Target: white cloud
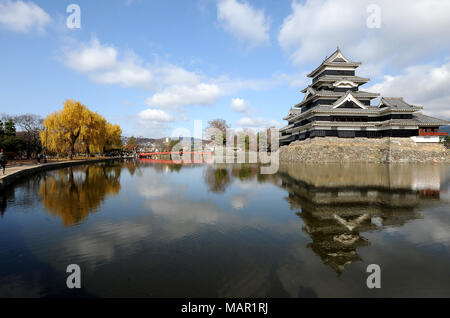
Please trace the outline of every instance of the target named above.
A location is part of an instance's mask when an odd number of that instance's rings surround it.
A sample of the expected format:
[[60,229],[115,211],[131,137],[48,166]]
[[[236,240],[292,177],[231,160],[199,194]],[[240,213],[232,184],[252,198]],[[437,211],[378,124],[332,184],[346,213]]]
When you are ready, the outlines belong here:
[[188,71],[180,67],[173,65],[169,64],[158,67],[157,71],[159,76],[164,84],[171,85],[194,85],[198,84],[200,80],[199,75],[193,72]]
[[269,79],[231,79],[226,76],[221,76],[213,78],[187,70],[182,67],[168,63],[145,63],[132,52],[122,53],[112,45],[102,43],[94,36],[89,42],[72,45],[66,48],[61,59],[64,64],[75,71],[89,76],[93,81],[103,84],[117,84],[127,87],[137,87],[146,91],[152,91],[153,95],[146,99],[145,104],[151,108],[169,109],[179,111],[190,105],[210,106],[214,104],[220,97],[233,94],[237,91],[245,89],[260,90],[271,88],[288,80],[282,76],[275,76]]
[[155,94],[146,100],[146,104],[153,107],[178,110],[184,106],[189,105],[213,105],[221,95],[220,87],[215,84],[210,84],[200,83],[192,86],[184,85],[174,85],[169,87],[163,91]]
[[[86,75],[94,81],[103,84],[117,84],[126,87],[136,87],[153,93],[144,101],[150,109],[143,110],[130,119],[134,122],[136,132],[148,136],[160,136],[169,130],[169,123],[186,119],[180,112],[175,116],[166,111],[182,111],[190,105],[208,106],[215,104],[220,97],[233,94],[237,91],[244,89],[260,90],[269,88],[287,81],[279,76],[266,80],[247,80],[231,79],[225,76],[211,78],[201,74],[187,70],[182,67],[168,63],[157,62],[153,63],[146,63],[132,52],[122,53],[113,45],[102,43],[94,36],[88,43],[76,43],[66,48],[61,59],[63,63],[73,70]],[[235,99],[232,106],[235,110],[240,109],[250,115],[250,110],[244,100],[239,106],[239,100]]]
[[263,10],[254,9],[251,5],[246,2],[242,3],[236,0],[220,0],[217,5],[217,13],[218,19],[224,29],[228,31],[238,38],[239,41],[246,44],[250,49],[260,45],[265,44],[269,42],[269,36],[268,32],[270,28],[270,21],[265,15]]
[[236,122],[236,125],[241,127],[244,128],[254,128],[259,129],[268,128],[273,126],[277,127],[281,125],[277,121],[273,120],[268,120],[263,118],[259,118],[243,117]]
[[51,17],[39,6],[31,2],[15,1],[8,1],[4,2],[0,2],[0,25],[8,29],[19,32],[29,32],[36,29],[40,33],[44,32],[46,25],[51,22]]
[[138,115],[139,118],[143,120],[149,121],[164,122],[172,122],[174,119],[172,115],[162,110],[156,109],[152,109],[148,108],[148,109],[141,111]]
[[181,67],[167,63],[146,64],[130,51],[124,56],[112,45],[103,44],[94,36],[90,42],[81,44],[79,48],[69,48],[65,50],[63,61],[67,66],[76,71],[87,75],[96,82],[104,84],[119,84],[125,87],[137,87],[149,91],[155,92],[151,97],[147,98],[146,103],[149,107],[181,110],[184,106],[195,105],[213,105],[223,93],[215,79],[209,79],[194,72],[189,71]]
[[380,8],[381,28],[367,28],[367,20],[371,13],[367,11],[370,4],[375,2],[371,0],[311,0],[301,3],[294,0],[292,4],[292,12],[284,21],[279,34],[278,40],[282,48],[290,54],[292,61],[296,64],[321,61],[325,56],[331,53],[338,44],[345,54],[352,58],[364,62],[371,71],[380,70],[380,66],[392,65],[400,67],[417,62],[425,57],[429,58],[447,52],[450,48],[450,41],[446,41],[444,35],[450,31],[450,1],[432,0],[418,0],[414,1],[402,0],[393,1],[385,0],[375,1]]
[[80,72],[88,72],[101,70],[115,67],[118,62],[117,59],[118,52],[114,47],[100,44],[97,38],[94,37],[89,44],[83,44],[80,50],[72,50],[67,53],[67,65],[73,69]]
[[166,136],[170,133],[170,128],[167,122],[151,121],[139,119],[135,121],[134,131],[133,135],[143,136],[147,137],[156,138],[161,138]]
[[245,113],[250,114],[251,112],[248,102],[243,99],[239,98],[233,98],[230,105],[232,111]]
[[112,69],[104,72],[100,72],[92,75],[93,79],[98,82],[108,84],[121,84],[126,87],[140,87],[144,89],[151,89],[154,84],[154,80],[151,71],[143,67],[135,60],[132,58],[127,60],[120,62]]
[[96,82],[108,84],[121,84],[126,87],[136,86],[141,87],[149,90],[154,84],[152,72],[143,66],[142,63],[134,54],[130,53],[122,59],[119,59],[119,54],[116,48],[110,45],[101,44],[97,38],[93,37],[89,43],[81,44],[80,48],[75,48],[67,49],[65,53],[64,60],[66,65],[77,72],[86,74]]
[[383,81],[365,89],[371,91],[378,92],[387,97],[404,97],[405,101],[412,104],[420,105],[424,107],[424,112],[437,116],[442,116],[446,118],[450,118],[450,88],[449,84],[450,80],[450,59],[441,65],[426,64],[418,65],[406,68],[404,73],[396,76],[385,75]]
[[165,111],[158,109],[154,109],[148,108],[138,113],[134,119],[135,123],[135,130],[139,135],[157,137],[162,137],[166,135],[169,129],[169,124],[178,120],[171,114]]

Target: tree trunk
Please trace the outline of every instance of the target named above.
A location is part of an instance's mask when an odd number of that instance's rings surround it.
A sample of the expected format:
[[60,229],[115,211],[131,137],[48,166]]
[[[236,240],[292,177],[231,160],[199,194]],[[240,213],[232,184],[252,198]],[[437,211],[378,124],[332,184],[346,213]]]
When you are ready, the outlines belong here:
[[75,143],[79,136],[81,129],[79,129],[77,133],[78,134],[73,134],[72,132],[71,137],[71,141],[70,156],[70,160],[74,159],[73,158]]

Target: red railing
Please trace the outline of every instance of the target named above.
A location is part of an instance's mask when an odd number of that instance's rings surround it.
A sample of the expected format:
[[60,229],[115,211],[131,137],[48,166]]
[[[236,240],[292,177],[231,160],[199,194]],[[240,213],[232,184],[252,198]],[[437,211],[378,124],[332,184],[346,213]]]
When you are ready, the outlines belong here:
[[145,153],[141,153],[140,152],[139,157],[151,156],[156,155],[166,155],[177,154],[181,155],[186,154],[194,154],[209,155],[213,155],[213,152],[208,152],[194,151],[192,152],[159,152]]
[[449,133],[443,132],[419,132],[419,136],[447,136],[448,134]]
[[208,163],[212,162],[210,160],[192,161],[186,161],[178,160],[180,161],[172,160],[153,159],[149,159],[141,158],[140,159],[141,162],[154,163],[171,164],[175,165],[182,164],[184,165],[189,164],[195,164]]

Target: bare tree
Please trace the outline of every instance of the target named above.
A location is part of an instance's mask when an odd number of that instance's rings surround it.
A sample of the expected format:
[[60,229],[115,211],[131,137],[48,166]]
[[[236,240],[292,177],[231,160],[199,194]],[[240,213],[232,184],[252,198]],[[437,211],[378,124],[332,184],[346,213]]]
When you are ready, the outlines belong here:
[[[206,135],[210,140],[215,141],[216,138],[223,138],[223,144],[227,143],[226,142],[226,129],[231,127],[226,123],[226,120],[222,119],[216,119],[214,120],[208,121],[208,125],[206,129]],[[219,137],[218,134],[219,130],[220,131],[222,135]]]
[[19,138],[21,138],[25,144],[26,150],[27,159],[31,158],[32,154],[41,150],[41,143],[40,139],[39,134],[43,129],[43,119],[38,115],[30,114],[26,114],[11,117],[20,130],[17,134]]

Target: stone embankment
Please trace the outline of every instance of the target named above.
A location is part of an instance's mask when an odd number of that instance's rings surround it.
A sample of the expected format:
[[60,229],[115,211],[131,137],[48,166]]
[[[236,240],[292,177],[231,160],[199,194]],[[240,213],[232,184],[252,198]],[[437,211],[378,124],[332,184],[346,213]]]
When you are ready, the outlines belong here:
[[0,170],[0,190],[13,183],[20,178],[44,171],[63,168],[78,165],[89,164],[102,162],[126,159],[132,159],[128,157],[112,157],[110,158],[93,159],[81,160],[77,160],[54,162],[44,164],[24,165],[25,166],[11,167],[6,169],[6,175],[2,175]]
[[280,147],[280,162],[332,163],[357,162],[364,163],[450,163],[450,150],[440,143],[417,143],[409,138],[358,138],[348,139],[332,137],[325,138],[317,138],[294,142],[287,146]]

